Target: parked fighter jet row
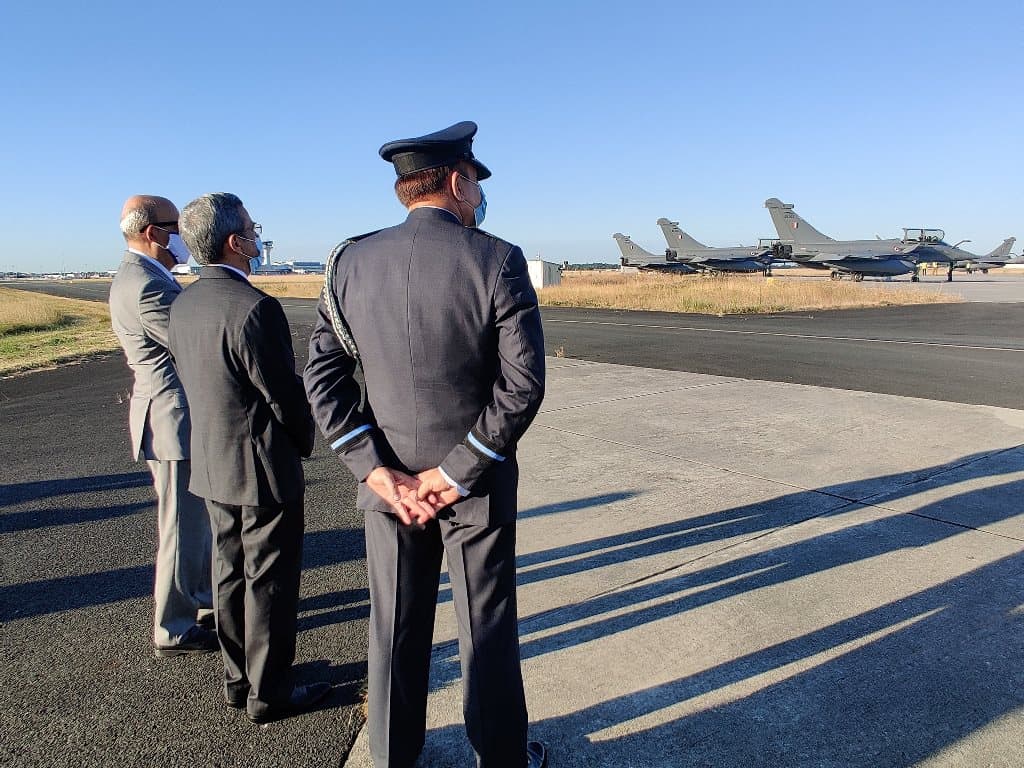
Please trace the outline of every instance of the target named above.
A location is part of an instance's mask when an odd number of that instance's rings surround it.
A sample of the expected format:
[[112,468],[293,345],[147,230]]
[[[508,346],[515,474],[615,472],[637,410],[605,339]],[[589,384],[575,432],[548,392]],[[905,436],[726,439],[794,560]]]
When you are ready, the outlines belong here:
[[773,263],[788,262],[811,268],[830,271],[831,278],[837,280],[847,276],[857,282],[868,276],[888,277],[908,274],[917,282],[919,264],[940,263],[947,265],[947,280],[952,281],[954,269],[986,271],[1006,265],[1016,238],[1008,238],[989,254],[979,256],[945,242],[945,233],[939,229],[903,228],[903,238],[854,240],[836,240],[821,233],[796,213],[792,204],[782,203],[778,198],[769,198],[765,203],[778,235],[778,239],[763,239],[756,245],[727,248],[714,248],[703,245],[680,228],[678,223],[661,217],[658,221],[668,245],[663,256],[648,252],[620,232],[613,235],[621,251],[621,265],[644,270],[683,273],[761,272],[770,276]]

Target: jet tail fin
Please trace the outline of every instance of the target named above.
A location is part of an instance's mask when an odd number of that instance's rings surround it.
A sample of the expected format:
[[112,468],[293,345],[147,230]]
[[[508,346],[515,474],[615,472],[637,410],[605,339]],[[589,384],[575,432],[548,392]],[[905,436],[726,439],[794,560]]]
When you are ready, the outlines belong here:
[[1010,237],[1003,241],[1004,242],[984,257],[987,259],[998,259],[1003,260],[1008,259],[1012,248],[1017,239],[1013,237]]
[[681,229],[678,222],[671,221],[666,218],[658,218],[657,223],[661,228],[669,248],[687,251],[692,250],[702,250],[708,247],[697,241]]
[[795,212],[793,204],[782,203],[778,198],[770,198],[764,202],[768,209],[779,237],[784,242],[792,242],[800,244],[823,242],[832,242],[833,238],[828,237],[813,227]]
[[658,255],[648,252],[632,241],[630,237],[616,232],[613,237],[618,245],[622,255],[622,264],[625,266],[645,266],[651,264],[664,264],[667,260],[664,255]]

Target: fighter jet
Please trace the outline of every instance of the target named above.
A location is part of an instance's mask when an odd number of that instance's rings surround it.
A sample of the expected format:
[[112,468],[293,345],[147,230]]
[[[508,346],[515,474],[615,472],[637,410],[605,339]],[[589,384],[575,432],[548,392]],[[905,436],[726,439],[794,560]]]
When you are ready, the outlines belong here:
[[670,272],[680,274],[693,274],[696,270],[692,267],[683,263],[668,260],[667,255],[656,255],[645,250],[635,243],[627,236],[617,232],[613,236],[622,254],[620,262],[622,266],[635,267],[643,271]]
[[658,218],[657,223],[661,228],[668,245],[667,259],[688,264],[701,271],[713,273],[722,272],[751,272],[760,271],[770,276],[772,249],[764,246],[708,247],[697,241],[679,227],[678,223],[665,218]]
[[942,255],[945,259],[935,258],[936,261],[947,260],[951,263],[952,269],[962,269],[969,274],[976,270],[987,274],[989,269],[1003,267],[1010,260],[1010,252],[1017,238],[1011,237],[1004,240],[1002,244],[985,255],[976,255],[955,245],[951,246],[942,242],[926,244],[921,250],[922,257],[927,261],[930,250],[934,249]]
[[917,240],[908,239],[908,229],[903,239],[886,239],[837,241],[819,232],[795,212],[793,204],[785,204],[775,197],[765,201],[783,247],[793,249],[788,258],[800,265],[818,269],[829,269],[833,280],[841,279],[845,275],[850,275],[854,281],[861,281],[866,276],[891,276],[911,274],[912,280],[917,281],[916,264],[927,259],[919,258],[915,252],[920,248],[924,240],[933,239],[940,243],[945,234],[940,230],[915,230],[919,235]]

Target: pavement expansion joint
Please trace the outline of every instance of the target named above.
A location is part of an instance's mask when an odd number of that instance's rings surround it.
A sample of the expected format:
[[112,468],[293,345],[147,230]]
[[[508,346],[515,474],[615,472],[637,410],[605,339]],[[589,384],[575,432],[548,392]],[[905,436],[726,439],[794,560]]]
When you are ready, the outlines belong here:
[[587,434],[536,422],[535,426],[562,433],[648,453],[659,457],[687,463],[703,468],[716,470],[725,473],[737,475],[801,491],[813,493],[847,502],[860,502],[861,500],[820,489],[810,488],[791,482],[763,476],[698,460],[623,442]]
[[875,493],[858,500],[861,504],[872,506],[889,511],[900,511],[891,509],[882,504],[875,504],[871,499],[890,495],[894,490],[903,489],[916,484],[928,482],[943,475],[975,464],[983,461],[987,461],[1009,452],[1018,450],[1023,446],[1017,445],[995,450],[976,456],[968,460],[935,468],[935,471],[928,474],[923,474],[899,486],[895,489],[886,489]]
[[[870,499],[891,494],[895,491],[920,483],[926,482],[942,475],[1020,448],[1022,446],[1013,446],[993,451],[963,462],[944,466],[929,474],[923,475],[893,488],[889,488],[861,499],[853,498],[824,490],[804,487],[796,484],[752,474],[630,444],[542,424],[537,424],[547,429],[650,453],[662,457],[681,461],[731,474],[739,475],[816,494],[843,502],[837,506],[829,507],[804,518],[780,525],[752,536],[723,546],[682,562],[674,564],[588,596],[577,602],[584,602],[611,594],[657,578],[728,550],[751,542],[852,506],[876,508],[899,515],[907,515],[1017,541],[1014,537],[912,512],[903,511],[872,503]],[[540,614],[552,614],[564,609],[564,607],[556,607]]]
[[538,415],[542,415],[606,404],[641,399],[649,397],[720,386],[740,383],[744,380],[736,379],[725,380],[686,386],[617,397],[557,407],[549,409],[541,409]]
[[700,561],[737,547],[742,546],[787,529],[827,515],[833,514],[848,507],[857,506],[863,506],[855,501],[850,502],[831,507],[801,519],[785,524],[774,527],[751,536],[711,550],[702,554],[679,563],[658,570],[654,572],[631,580],[589,596],[581,602],[598,598],[621,591],[681,569]]
[[999,532],[968,525],[933,516],[926,515],[916,512],[900,512],[881,505],[869,505],[876,508],[899,513],[959,528],[1014,541],[1024,542],[1024,539]]

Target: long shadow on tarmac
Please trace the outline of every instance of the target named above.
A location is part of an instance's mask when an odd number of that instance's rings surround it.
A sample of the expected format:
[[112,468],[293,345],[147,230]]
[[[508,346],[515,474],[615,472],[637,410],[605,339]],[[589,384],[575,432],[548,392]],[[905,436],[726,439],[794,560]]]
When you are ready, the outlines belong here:
[[[521,585],[671,551],[701,543],[775,529],[780,511],[823,495],[837,498],[837,507],[824,514],[835,514],[864,497],[850,493],[854,484],[845,483],[777,498],[769,501],[521,556],[516,562],[519,569],[547,562],[553,563],[518,575]],[[147,596],[152,590],[152,564],[94,573],[36,581],[0,587],[0,622]],[[136,487],[150,482],[147,472],[2,486],[0,500],[30,498],[76,492]],[[330,529],[305,534],[303,569],[314,568],[360,559],[365,556],[362,530]],[[887,491],[895,490],[895,497],[916,493],[918,483],[949,473],[952,468],[965,470],[969,478],[983,477],[992,463],[979,461],[992,455],[984,452],[935,467],[876,478],[866,484]],[[637,491],[624,491],[523,510],[525,518],[595,506],[633,497]],[[299,625],[304,630],[366,616],[366,605],[346,605],[336,612],[305,617]],[[36,527],[33,521],[57,515],[54,510],[0,514],[0,531],[13,531]],[[613,609],[605,605],[611,601],[621,607],[646,598],[643,591],[651,587],[640,587],[583,603],[597,613]],[[562,610],[524,620],[520,624],[526,632],[545,628],[565,621]],[[117,511],[138,505],[103,508],[109,516],[119,516]],[[533,650],[528,642],[523,648],[524,658],[548,650]],[[439,602],[451,601],[451,589],[441,589]],[[590,626],[571,630],[576,634],[598,631]],[[565,646],[585,641],[572,636],[565,638]],[[557,641],[558,635],[545,639],[550,646]],[[964,479],[963,471],[955,476],[958,482]],[[457,664],[450,673],[457,676]],[[558,563],[568,557],[578,558]]]
[[[522,643],[521,654],[524,659],[557,651],[634,628],[746,592],[794,580],[825,570],[880,556],[898,549],[923,547],[962,533],[964,529],[960,526],[924,524],[906,527],[897,536],[886,530],[887,519],[850,527],[708,568],[602,595],[570,607],[526,618],[519,623],[523,633],[552,630],[568,622],[578,622],[655,600],[664,601]],[[974,518],[974,526],[989,525],[1020,513],[1007,505],[1002,510],[988,509],[987,513]],[[998,486],[1000,494],[1019,498],[1024,491],[1024,480]],[[970,504],[969,493],[956,497]],[[981,494],[990,495],[994,489],[986,488]]]
[[[984,477],[996,470],[992,463],[980,461],[997,455],[991,452],[980,452],[940,465],[855,482],[841,483],[701,516],[634,530],[614,535],[522,555],[517,558],[517,569],[533,568],[517,575],[517,584],[521,586],[646,557],[654,556],[719,540],[743,536],[745,541],[755,534],[775,530],[784,519],[787,525],[802,521],[785,517],[791,508],[812,508],[816,511],[806,519],[836,514],[883,494],[890,500],[912,495],[920,490],[920,484],[947,475],[949,483]],[[637,496],[637,490],[592,497],[591,504],[608,503]],[[550,513],[577,509],[590,505],[574,501],[542,507]],[[442,588],[439,595],[439,602],[451,602],[451,588]],[[822,497],[835,498],[835,506],[822,512],[821,507]],[[448,584],[448,574],[442,574],[441,583]],[[965,470],[952,476],[952,470]],[[928,487],[941,487],[941,482]]]
[[0,485],[0,508],[43,498],[78,493],[90,493],[141,487],[151,485],[152,480],[148,472],[131,472],[118,474],[101,475]]
[[[687,677],[612,699],[570,714],[530,724],[532,736],[549,742],[555,762],[561,752],[576,755],[573,764],[649,766],[653,768],[681,768],[685,766],[911,766],[1024,706],[1024,673],[1019,662],[1024,652],[1024,615],[1019,611],[1024,555],[1013,555],[939,585],[821,629]],[[634,729],[626,736],[590,738],[594,733],[652,714],[663,723]],[[791,664],[796,668],[781,681],[765,684],[756,679]],[[462,727],[450,726],[441,737],[445,741],[460,734]],[[736,694],[725,690],[730,684],[750,687]],[[673,707],[690,709],[688,714],[673,714]],[[1005,765],[996,753],[991,765]]]
[[[602,765],[623,764],[623,757],[648,754],[647,766],[714,765],[826,765],[903,766],[917,763],[1024,705],[1024,675],[1019,662],[1024,649],[1024,617],[1019,610],[1024,555],[1013,555],[930,588],[818,630],[689,676],[539,724],[539,730],[564,743],[558,746],[583,751]],[[664,710],[664,723],[609,740],[589,740],[596,723],[619,724]],[[802,542],[801,560],[829,559],[831,541]],[[796,667],[780,681],[762,685],[756,678],[791,665]],[[669,708],[689,703],[694,713],[674,717]],[[744,682],[753,689],[731,695],[722,689]],[[737,585],[734,592],[757,588],[759,581]],[[761,564],[770,566],[775,553],[766,553]],[[693,701],[707,695],[708,702]]]
[[[1024,706],[1024,618],[1020,586],[1024,579],[1024,555],[1012,555],[929,588],[807,634],[650,689],[629,693],[574,713],[531,724],[531,734],[550,742],[555,762],[563,750],[576,755],[573,764],[642,765],[657,768],[714,765],[906,766],[917,762]],[[900,550],[921,548],[965,532],[967,525],[939,523],[952,507],[971,510],[970,529],[989,525],[1020,514],[1015,504],[987,504],[994,494],[1005,499],[1021,498],[1024,481],[1014,481],[952,496],[908,514],[898,513],[677,576],[643,583],[521,620],[521,635],[556,631],[521,644],[524,659],[568,649],[723,600]],[[625,560],[692,544],[684,533],[696,523],[733,523],[754,533],[764,505],[750,505],[679,523],[679,536],[672,536],[671,524],[529,556],[538,560],[660,536],[636,547],[617,548],[612,555]],[[447,684],[459,678],[458,660],[448,659],[451,643],[436,645],[434,684]],[[1007,472],[996,463],[963,461],[949,483]],[[631,726],[626,737],[599,733],[648,715],[658,724]],[[912,481],[896,493],[887,488],[886,501],[922,490]],[[853,501],[814,517],[826,517],[859,508]],[[449,727],[429,740],[446,742],[462,727]],[[759,678],[790,667],[783,680],[768,683]],[[554,565],[543,578],[553,578],[566,571]],[[781,498],[795,504],[807,491]],[[933,477],[929,490],[946,483]]]
[[0,514],[0,533],[6,533],[55,526],[77,524],[112,519],[129,515],[154,507],[153,503],[147,501],[98,507],[50,508],[39,510],[30,510]]
[[[145,597],[152,593],[154,564],[146,564],[92,573],[34,581],[0,587],[0,622],[21,619]],[[333,529],[306,533],[304,541],[303,570],[360,559],[365,556],[362,531],[354,529]],[[23,512],[0,515],[0,533],[41,527],[44,523],[36,524],[40,519],[65,514],[64,510],[45,510],[34,512]],[[152,504],[144,503],[77,511],[81,519],[61,519],[60,524],[122,516]],[[303,628],[322,626],[327,623],[312,616]],[[337,621],[363,617],[359,611],[345,613]],[[88,517],[92,511],[106,512],[101,518]]]

